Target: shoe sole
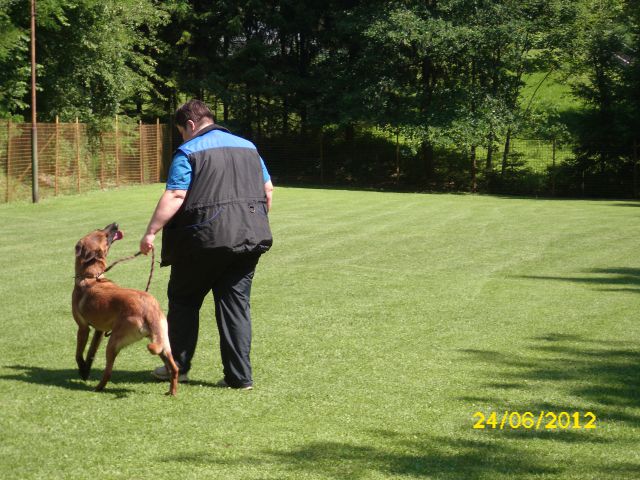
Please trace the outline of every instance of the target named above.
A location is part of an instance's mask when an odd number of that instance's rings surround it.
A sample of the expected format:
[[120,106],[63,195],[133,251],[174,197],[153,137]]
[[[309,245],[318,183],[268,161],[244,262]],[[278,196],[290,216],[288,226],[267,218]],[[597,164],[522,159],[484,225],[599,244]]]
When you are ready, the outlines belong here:
[[[162,381],[170,381],[171,379],[170,377],[166,376],[159,375],[155,373],[152,372],[152,376],[157,380]],[[187,383],[190,381],[189,380],[186,374],[179,374],[178,378],[178,382],[181,383]]]
[[225,383],[219,382],[214,385],[218,388],[224,388],[236,390],[243,390],[248,391],[253,390],[254,387],[251,385],[243,387],[232,387]]

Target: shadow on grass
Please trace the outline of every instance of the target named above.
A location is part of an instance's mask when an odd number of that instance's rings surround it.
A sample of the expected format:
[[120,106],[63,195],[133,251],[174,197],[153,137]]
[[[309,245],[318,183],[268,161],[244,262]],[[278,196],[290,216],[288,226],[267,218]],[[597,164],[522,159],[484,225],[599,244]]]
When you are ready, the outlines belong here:
[[558,281],[580,283],[592,285],[597,285],[618,287],[620,288],[601,288],[605,291],[628,291],[640,293],[640,268],[634,268],[620,267],[618,268],[597,268],[589,270],[585,273],[594,274],[598,274],[598,277],[565,277],[543,276],[519,276],[516,278]]
[[[0,381],[17,381],[46,386],[55,386],[71,390],[92,391],[98,383],[102,375],[102,371],[93,369],[89,380],[83,381],[79,376],[77,369],[56,369],[22,365],[12,365],[3,367],[15,371],[16,374],[0,375]],[[147,371],[128,371],[114,370],[113,376],[102,393],[123,396],[135,391],[129,389],[115,387],[120,383],[156,383]]]
[[236,466],[249,464],[253,466],[262,465],[266,468],[276,464],[296,475],[304,475],[313,472],[323,478],[349,479],[368,478],[374,474],[445,479],[468,479],[491,478],[498,476],[516,477],[521,475],[538,476],[557,474],[562,471],[556,465],[543,463],[535,454],[488,437],[482,438],[464,439],[430,435],[422,433],[411,434],[388,431],[369,432],[372,437],[366,444],[334,441],[310,442],[293,449],[284,451],[270,450],[257,453],[254,457],[220,458],[208,452],[187,453],[161,458],[166,462],[192,463],[197,465],[210,464]]
[[[623,422],[637,428],[640,424],[640,346],[632,342],[621,341],[607,341],[560,333],[535,337],[531,346],[520,354],[507,356],[497,352],[469,349],[461,351],[474,360],[492,365],[493,371],[500,375],[501,382],[490,381],[485,384],[488,391],[492,391],[491,397],[460,397],[466,401],[487,403],[497,410],[547,412],[583,412],[589,410],[596,414],[599,422],[616,421]],[[514,389],[525,390],[535,388],[532,395],[534,399],[537,391],[546,392],[552,391],[570,399],[574,404],[555,404],[547,401],[533,400],[525,405],[515,405],[508,400]],[[539,385],[545,382],[549,382],[549,388]],[[507,388],[500,388],[502,382]]]

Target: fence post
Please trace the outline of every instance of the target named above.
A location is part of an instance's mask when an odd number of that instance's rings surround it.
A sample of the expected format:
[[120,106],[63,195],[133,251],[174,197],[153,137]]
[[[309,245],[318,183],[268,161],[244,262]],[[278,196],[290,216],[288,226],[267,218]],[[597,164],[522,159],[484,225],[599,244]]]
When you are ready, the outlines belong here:
[[102,131],[100,134],[100,185],[101,189],[104,189],[104,172],[105,154],[105,150],[104,135]]
[[556,141],[555,136],[552,141],[552,192],[552,196],[555,196],[556,186]]
[[76,156],[77,178],[77,189],[78,193],[81,193],[81,180],[80,157],[80,131],[79,120],[76,116],[75,128],[76,150]]
[[160,183],[161,161],[161,134],[160,121],[158,117],[156,120],[156,181]]
[[7,123],[7,141],[6,164],[6,193],[5,195],[7,204],[10,200],[10,176],[11,154],[11,120],[9,119]]
[[399,130],[397,130],[396,133],[396,185],[400,184],[399,183],[400,171],[400,157],[399,136]]
[[115,118],[115,149],[116,183],[116,187],[119,187],[119,151],[119,138],[118,119],[118,115],[116,115]]
[[638,198],[638,141],[634,139],[633,150],[634,175],[633,183],[634,182],[633,186],[633,190],[634,198]]
[[323,128],[321,128],[320,131],[320,179],[321,185],[325,185],[325,173],[324,150],[324,135]]
[[476,193],[477,191],[477,167],[476,146],[472,144],[470,152],[472,173],[472,193]]
[[144,184],[144,169],[143,146],[143,127],[142,120],[140,120],[139,123],[139,151],[140,173],[140,184]]
[[54,176],[54,195],[57,196],[59,192],[59,117],[60,116],[56,115],[55,120],[55,153]]

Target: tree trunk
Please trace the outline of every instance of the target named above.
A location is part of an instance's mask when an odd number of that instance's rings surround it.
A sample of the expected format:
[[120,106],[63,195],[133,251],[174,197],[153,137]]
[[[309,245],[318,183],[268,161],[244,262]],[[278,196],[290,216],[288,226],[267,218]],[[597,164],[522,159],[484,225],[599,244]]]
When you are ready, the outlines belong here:
[[256,95],[256,139],[260,139],[262,135],[261,122],[261,110],[260,106],[261,104],[260,99],[260,95]]
[[251,95],[249,92],[249,86],[245,85],[246,90],[245,101],[245,117],[243,122],[244,126],[245,134],[250,137],[252,136],[253,132],[253,124],[252,126],[253,121],[252,100]]
[[490,133],[488,139],[487,155],[486,160],[485,171],[490,172],[493,168],[492,160],[493,152],[493,141],[494,137],[493,133]]
[[355,150],[355,126],[351,123],[346,126],[345,131],[345,145],[347,154],[349,159],[353,162],[353,158]]
[[282,132],[283,136],[287,137],[289,130],[289,106],[286,97],[283,99],[282,116]]
[[[229,107],[228,102],[229,102],[228,98],[223,97],[222,101],[223,105],[223,121],[226,125],[229,119]],[[226,62],[229,54],[230,42],[228,35],[224,35],[223,44],[223,57],[226,64]],[[229,91],[228,90],[228,82],[224,86],[225,92]]]
[[510,148],[511,135],[511,131],[510,127],[507,131],[504,149],[503,154],[501,170],[501,176],[504,176],[506,171],[509,152]]
[[471,189],[473,193],[477,193],[477,168],[476,145],[472,145],[470,151],[471,162],[472,184]]
[[428,140],[424,140],[421,145],[421,153],[424,169],[425,177],[427,181],[433,180],[435,171],[434,152],[432,144]]
[[[309,62],[310,56],[307,38],[304,32],[300,32],[298,35],[298,72],[300,77],[304,82],[308,77]],[[308,119],[308,113],[307,106],[305,103],[305,98],[299,108],[300,120],[300,134],[303,139],[307,135]]]
[[[282,107],[281,114],[282,126],[281,133],[285,138],[288,134],[289,130],[289,105],[286,91],[282,91]],[[280,54],[281,60],[285,65],[287,56],[287,38],[285,34],[281,28],[279,33],[280,45]]]

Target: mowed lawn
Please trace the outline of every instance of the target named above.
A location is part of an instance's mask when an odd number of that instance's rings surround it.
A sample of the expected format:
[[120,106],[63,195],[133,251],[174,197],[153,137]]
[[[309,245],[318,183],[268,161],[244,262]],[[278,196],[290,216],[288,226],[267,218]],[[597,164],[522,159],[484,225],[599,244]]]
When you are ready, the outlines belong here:
[[[277,187],[271,219],[276,244],[258,266],[253,293],[255,391],[242,392],[213,388],[221,369],[211,300],[201,314],[201,335],[189,384],[180,385],[177,398],[166,397],[167,384],[153,382],[148,372],[159,364],[140,341],[117,357],[113,379],[104,393],[93,393],[104,366],[103,345],[88,383],[77,377],[74,356],[76,326],[70,314],[74,245],[83,234],[117,220],[126,237],[112,246],[111,261],[134,253],[163,185],[153,185],[43,200],[38,206],[24,203],[0,205],[0,353],[0,477],[10,479],[288,479],[364,479],[409,478],[460,479],[551,478],[564,479],[639,478],[640,459],[640,203],[627,201],[545,200],[463,195],[432,195]],[[123,286],[145,288],[150,259],[144,258],[116,266],[108,276]],[[166,310],[167,269],[157,267],[151,290]],[[529,429],[508,427],[527,411],[542,423]],[[556,430],[546,412],[571,414],[571,421]],[[477,411],[498,422],[476,430]],[[589,411],[596,417],[595,429],[585,429]]]

